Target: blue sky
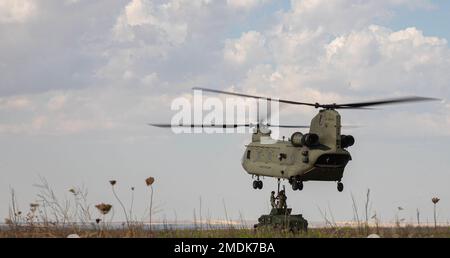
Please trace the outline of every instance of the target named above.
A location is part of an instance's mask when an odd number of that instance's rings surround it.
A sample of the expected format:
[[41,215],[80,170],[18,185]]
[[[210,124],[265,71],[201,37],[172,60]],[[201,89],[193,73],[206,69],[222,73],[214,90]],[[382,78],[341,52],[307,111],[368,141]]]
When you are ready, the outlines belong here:
[[[9,0],[0,2],[0,117],[0,216],[8,216],[9,187],[15,189],[22,209],[27,209],[29,203],[35,201],[39,176],[45,177],[62,199],[71,197],[68,189],[82,184],[89,189],[89,203],[109,202],[118,207],[108,183],[110,179],[118,180],[117,190],[128,206],[131,186],[136,186],[135,213],[144,216],[148,205],[149,192],[144,183],[145,177],[155,176],[157,219],[192,219],[201,197],[206,217],[224,219],[224,201],[232,219],[255,219],[269,208],[268,197],[276,180],[265,178],[265,190],[256,192],[251,187],[252,178],[241,168],[240,159],[250,135],[175,135],[169,130],[148,127],[147,122],[169,122],[173,114],[169,107],[174,98],[191,96],[191,87],[206,87],[239,91],[302,101],[332,103],[411,95],[439,97],[441,102],[389,107],[374,111],[342,111],[343,124],[361,124],[361,128],[349,130],[356,138],[356,144],[351,150],[353,158],[344,175],[345,191],[337,194],[334,183],[309,182],[302,193],[288,191],[288,203],[312,221],[324,220],[317,208],[325,209],[330,205],[336,220],[352,220],[351,193],[361,204],[368,187],[373,195],[373,210],[385,221],[394,220],[398,206],[404,207],[401,216],[408,220],[414,220],[416,209],[423,211],[424,218],[432,219],[431,197],[440,196],[439,219],[444,222],[449,219],[450,191],[447,184],[450,180],[448,155],[450,143],[450,95],[449,2],[418,0],[410,1],[386,0],[351,1],[300,0],[288,1],[260,0],[234,1],[141,0],[105,1]],[[302,107],[288,107],[282,110],[281,122],[307,125],[317,110]],[[116,209],[114,220],[123,220],[120,210]],[[290,136],[294,130],[285,130],[281,135]]]
[[[436,36],[448,39],[450,35],[447,26],[450,21],[450,3],[447,1],[435,0],[427,1],[434,6],[426,9],[406,8],[404,6],[393,8],[391,10],[393,14],[391,18],[382,21],[383,24],[392,28],[398,30],[408,27],[416,27],[419,29],[424,31],[427,36]],[[231,35],[236,36],[245,31],[260,28],[270,22],[272,15],[280,10],[288,10],[291,6],[289,0],[282,0],[278,1],[273,1],[263,6],[253,15],[249,16],[246,24],[240,24],[233,29]]]
[[400,29],[413,26],[424,31],[426,35],[433,36],[437,36],[448,39],[450,38],[450,33],[447,26],[449,24],[450,4],[448,1],[441,1],[435,0],[431,3],[436,7],[428,10],[414,10],[402,9],[396,10],[396,14],[393,18],[388,24],[390,26],[395,29]]

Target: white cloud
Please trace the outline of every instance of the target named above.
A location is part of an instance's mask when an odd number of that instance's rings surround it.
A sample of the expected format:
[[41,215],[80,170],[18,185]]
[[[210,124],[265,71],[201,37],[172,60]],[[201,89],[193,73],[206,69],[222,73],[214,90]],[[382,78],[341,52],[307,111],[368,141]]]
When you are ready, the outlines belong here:
[[450,53],[446,40],[435,37],[427,37],[420,31],[415,28],[409,28],[395,32],[379,26],[369,26],[368,28],[339,37],[326,46],[327,57],[323,65],[325,69],[321,72],[332,71],[338,73],[345,74],[354,89],[365,90],[391,91],[394,89],[401,92],[414,92],[422,94],[442,94],[450,77],[445,68],[450,65]]
[[[394,31],[384,26],[372,25],[381,17],[389,15],[389,6],[407,6],[413,8],[431,8],[430,1],[355,1],[340,0],[334,1],[306,0],[292,2],[293,8],[281,15],[280,21],[267,31],[243,33],[241,37],[227,42],[224,49],[224,60],[237,64],[247,63],[248,71],[244,78],[233,85],[243,91],[311,102],[334,103],[363,100],[402,95],[418,95],[448,98],[450,94],[448,90],[450,75],[447,70],[450,65],[450,50],[445,39],[425,35],[415,27]],[[439,121],[449,121],[447,113],[441,110],[435,114],[429,113],[418,106],[413,106],[409,113],[408,127],[418,128],[428,121],[432,124],[440,124],[439,128],[450,126]],[[302,113],[310,117],[315,111],[296,107],[296,112]],[[292,114],[294,108],[283,110],[283,114]],[[257,44],[255,39],[264,39],[264,44]],[[447,135],[441,130],[433,130],[434,133]],[[253,51],[255,58],[247,58]],[[411,134],[419,132],[411,129]],[[398,128],[388,127],[394,131]],[[384,117],[378,117],[377,122]]]
[[266,3],[270,1],[271,0],[227,0],[227,3],[229,7],[240,9],[250,9]]
[[307,28],[314,30],[321,28],[333,35],[337,35],[344,32],[348,32],[349,29],[360,29],[375,22],[391,17],[393,14],[392,7],[426,8],[430,8],[434,6],[430,0],[414,0],[410,1],[404,0],[366,0],[362,1],[346,0],[336,0],[332,1],[322,0],[291,0],[292,11],[287,12],[284,16],[284,25],[286,30],[293,31]]
[[[179,20],[180,21],[172,20],[175,15],[179,14],[179,10],[180,6],[168,4],[164,5],[154,5],[150,0],[133,0],[126,6],[122,15],[118,18],[117,23],[114,28],[115,36],[118,41],[134,41],[138,36],[140,40],[147,39],[151,45],[152,42],[162,45],[180,45],[185,41],[188,31],[188,26],[186,22]],[[142,32],[154,34],[154,36],[141,37],[143,35],[136,35],[142,33]]]
[[[102,131],[117,130],[132,130],[136,127],[141,127],[153,119],[158,119],[162,116],[169,117],[170,105],[170,98],[152,94],[152,87],[140,88],[132,87],[128,88],[107,87],[103,88],[91,88],[74,90],[56,91],[29,95],[20,99],[13,97],[7,97],[2,100],[4,109],[0,108],[0,134],[52,135],[62,135],[79,134]],[[33,108],[22,108],[25,104],[20,104],[21,109],[17,103],[25,103]],[[6,116],[14,110],[14,116]],[[159,83],[152,79],[149,83]],[[159,110],[162,106],[166,110]]]
[[158,75],[156,73],[152,73],[150,74],[149,74],[145,76],[141,79],[141,82],[145,85],[150,85],[155,84],[158,80]]
[[[228,24],[235,21],[228,17],[234,15],[228,9],[224,8],[224,2],[205,0],[188,1],[184,0],[174,0],[162,2],[157,2],[146,0],[134,0],[124,7],[117,20],[112,30],[113,43],[102,53],[107,63],[96,70],[96,75],[104,81],[113,81],[119,85],[125,78],[127,84],[131,83],[128,75],[132,74],[137,83],[144,83],[144,77],[155,72],[164,79],[179,80],[184,72],[202,67],[210,67],[209,63],[213,63],[215,57],[214,48],[220,50],[221,46],[217,44],[217,37],[224,37],[223,32]],[[167,69],[170,63],[171,69]]]
[[157,24],[158,22],[157,18],[153,16],[154,10],[153,4],[149,1],[137,0],[132,0],[126,7],[122,18],[126,19],[126,24],[130,26],[136,26],[148,24]]
[[58,95],[51,97],[51,98],[48,103],[48,109],[54,111],[59,110],[64,107],[65,103],[66,105],[67,98],[66,96],[61,94],[62,95]]
[[29,0],[0,0],[0,23],[23,23],[27,21],[34,16],[35,12],[37,11],[37,7],[35,1]]
[[268,44],[276,55],[274,55],[274,61],[280,64],[285,65],[297,64],[301,63],[307,66],[313,65],[318,60],[318,56],[322,55],[324,45],[328,39],[328,36],[321,27],[314,30],[307,29],[296,32],[291,32],[275,31],[270,34],[270,41]]
[[30,101],[27,97],[21,96],[17,96],[19,97],[1,98],[0,99],[0,111],[1,109],[14,110],[14,109],[19,110],[24,109],[30,107]]
[[372,25],[393,6],[402,6],[427,8],[431,6],[431,1],[360,1],[338,0],[334,1],[314,0],[303,0],[301,1],[292,1],[292,9],[281,14],[279,23],[272,26],[269,30],[260,32],[252,31],[245,33],[239,38],[227,41],[224,50],[224,59],[235,64],[248,63],[250,69],[265,64],[272,64],[273,71],[267,71],[267,78],[275,71],[282,76],[285,83],[278,88],[280,92],[290,92],[296,87],[299,91],[313,89],[349,95],[364,91],[373,94],[384,94],[389,95],[403,93],[409,94],[436,95],[449,94],[445,90],[450,75],[445,71],[450,61],[450,52],[445,39],[427,36],[414,27],[396,31],[382,26]]
[[[446,40],[427,36],[415,28],[393,31],[386,27],[371,25],[393,5],[408,5],[412,2],[394,1],[361,1],[355,2],[344,0],[330,1],[292,1],[293,9],[279,14],[279,22],[263,31],[251,30],[234,39],[215,38],[218,29],[222,34],[230,24],[220,24],[208,27],[221,19],[217,15],[230,8],[211,1],[195,1],[173,0],[161,4],[146,0],[133,0],[120,11],[109,28],[112,38],[106,37],[93,51],[103,59],[102,65],[91,70],[96,76],[91,78],[93,87],[84,89],[57,90],[41,93],[7,97],[0,100],[0,110],[4,115],[12,109],[16,110],[16,116],[0,121],[2,132],[17,132],[61,134],[113,129],[151,119],[146,116],[170,101],[170,96],[188,92],[191,86],[209,86],[218,83],[226,87],[234,86],[239,90],[284,98],[327,103],[355,100],[374,95],[385,96],[410,94],[448,97],[447,84],[450,79],[446,69],[449,65],[450,55]],[[434,119],[447,119],[442,111],[438,116],[429,116]],[[303,114],[310,115],[314,110],[300,109]],[[251,6],[257,2],[249,1],[241,4]],[[327,19],[331,14],[335,15],[334,19]]]
[[264,61],[267,55],[266,51],[265,40],[264,36],[260,33],[255,31],[250,31],[243,34],[239,39],[233,40],[229,40],[225,43],[224,56],[225,60],[234,64],[241,64],[259,62]]

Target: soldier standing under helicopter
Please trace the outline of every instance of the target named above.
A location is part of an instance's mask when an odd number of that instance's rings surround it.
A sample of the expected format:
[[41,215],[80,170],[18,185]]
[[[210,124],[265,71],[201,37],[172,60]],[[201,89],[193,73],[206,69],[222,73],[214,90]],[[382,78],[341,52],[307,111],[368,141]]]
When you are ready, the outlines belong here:
[[283,209],[287,209],[287,201],[286,203],[287,197],[284,190],[283,190],[281,191],[280,191],[277,197],[279,200],[279,207],[277,208]]
[[270,200],[272,208],[276,208],[277,207],[276,202],[275,191],[272,191],[271,193]]

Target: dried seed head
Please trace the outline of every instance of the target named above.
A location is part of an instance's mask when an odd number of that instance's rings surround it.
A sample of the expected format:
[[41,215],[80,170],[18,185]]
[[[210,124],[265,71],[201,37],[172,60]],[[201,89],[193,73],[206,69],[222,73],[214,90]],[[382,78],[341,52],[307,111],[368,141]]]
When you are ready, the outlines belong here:
[[112,207],[112,205],[108,204],[101,203],[101,204],[96,205],[95,207],[99,210],[101,214],[105,215],[108,214]]
[[30,211],[33,213],[36,211],[39,206],[39,204],[35,203],[30,203]]
[[150,186],[154,183],[155,179],[152,177],[148,177],[145,181],[148,187],[149,186]]
[[439,202],[441,200],[437,197],[433,197],[432,200],[433,204],[435,204]]
[[113,186],[118,182],[115,180],[110,180],[109,183]]
[[13,223],[13,221],[11,219],[7,218],[5,218],[5,224],[10,225],[14,224]]

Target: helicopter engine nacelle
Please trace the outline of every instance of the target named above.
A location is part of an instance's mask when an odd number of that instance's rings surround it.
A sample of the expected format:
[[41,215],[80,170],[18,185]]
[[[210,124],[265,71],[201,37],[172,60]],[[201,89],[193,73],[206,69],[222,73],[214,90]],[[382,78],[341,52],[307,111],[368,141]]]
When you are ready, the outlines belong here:
[[303,135],[302,140],[302,145],[304,145],[308,147],[311,147],[316,145],[319,144],[319,136],[316,134],[312,133],[308,133],[308,134]]
[[302,144],[303,134],[300,132],[296,132],[292,134],[291,138],[291,142],[293,146],[297,147],[301,147],[304,145]]
[[354,137],[350,135],[341,135],[341,146],[342,148],[346,148],[350,147],[354,145],[355,141]]

